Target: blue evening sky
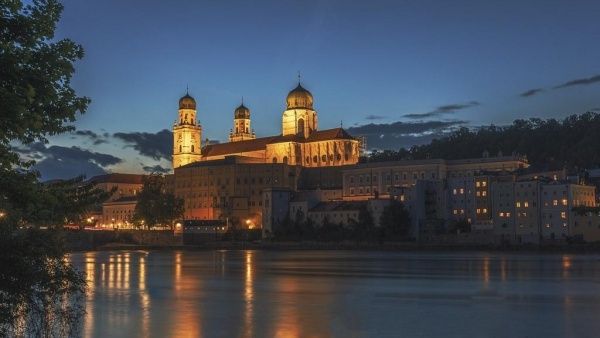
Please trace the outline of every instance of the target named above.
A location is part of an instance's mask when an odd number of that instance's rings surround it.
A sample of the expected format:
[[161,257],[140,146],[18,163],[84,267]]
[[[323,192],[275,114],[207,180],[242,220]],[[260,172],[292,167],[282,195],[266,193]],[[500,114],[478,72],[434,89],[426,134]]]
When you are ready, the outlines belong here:
[[257,1],[202,0],[62,0],[65,7],[56,38],[69,38],[83,45],[86,57],[77,63],[72,84],[78,94],[92,98],[88,111],[76,121],[77,134],[52,138],[50,144],[29,147],[29,156],[37,158],[43,179],[64,178],[83,173],[91,176],[105,172],[143,173],[152,171],[171,172],[172,125],[177,116],[178,100],[188,91],[196,100],[204,138],[225,143],[233,123],[233,112],[242,99],[251,112],[251,126],[259,137],[279,134],[286,96],[296,85],[299,70],[302,85],[312,92],[321,130],[343,126],[353,135],[367,135],[368,148],[395,149],[422,144],[462,126],[510,125],[515,119],[554,118],[600,110],[600,1],[472,1],[468,0],[446,1],[261,0]]

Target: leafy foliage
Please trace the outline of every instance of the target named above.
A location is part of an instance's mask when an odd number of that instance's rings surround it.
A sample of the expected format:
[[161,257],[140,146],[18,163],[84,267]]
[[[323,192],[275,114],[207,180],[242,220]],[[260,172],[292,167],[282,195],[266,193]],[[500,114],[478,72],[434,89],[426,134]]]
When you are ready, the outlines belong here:
[[[76,222],[96,204],[108,197],[91,185],[83,183],[83,177],[54,184],[40,184],[38,172],[26,171],[34,162],[24,162],[12,146],[12,142],[26,144],[36,141],[48,142],[46,137],[73,130],[76,113],[84,113],[90,100],[85,97],[78,97],[69,85],[74,69],[73,63],[83,56],[83,48],[67,39],[54,41],[54,32],[63,7],[55,0],[33,0],[27,5],[17,0],[0,0],[0,138],[0,336],[63,337],[77,336],[80,322],[84,312],[85,278],[65,258],[66,249],[63,241],[62,225],[68,222]],[[38,230],[40,225],[58,225],[54,229]]]
[[537,118],[515,120],[511,126],[491,126],[470,130],[466,128],[462,128],[443,138],[434,140],[428,144],[407,149],[403,148],[397,151],[391,150],[373,152],[369,159],[374,162],[393,161],[408,159],[424,159],[428,157],[434,158],[451,159],[478,158],[487,151],[491,156],[515,154],[525,155],[531,163],[547,163],[554,162],[580,168],[591,168],[600,164],[600,143],[596,141],[600,138],[600,115],[591,111],[581,115],[572,115],[560,120],[552,119],[544,120]]
[[395,199],[390,199],[390,203],[383,209],[380,219],[380,225],[382,228],[385,238],[391,240],[408,239],[409,235],[411,221],[409,212],[408,211],[401,202]]
[[0,125],[0,168],[9,169],[18,160],[18,156],[10,147],[10,142],[15,141],[26,143],[37,141],[47,141],[46,136],[58,134],[74,130],[74,126],[66,123],[75,121],[76,113],[84,113],[90,101],[85,97],[78,97],[70,86],[71,77],[74,71],[73,63],[83,56],[83,48],[68,39],[52,42],[57,22],[63,9],[62,5],[55,0],[33,1],[31,5],[23,6],[22,1],[10,0],[3,0],[0,5],[0,78],[0,110],[2,114]]
[[135,224],[143,224],[149,229],[158,225],[163,225],[172,226],[174,221],[183,217],[185,211],[183,199],[165,191],[165,179],[163,175],[159,173],[153,173],[142,178],[142,189],[138,195],[138,199],[134,213],[133,220]]

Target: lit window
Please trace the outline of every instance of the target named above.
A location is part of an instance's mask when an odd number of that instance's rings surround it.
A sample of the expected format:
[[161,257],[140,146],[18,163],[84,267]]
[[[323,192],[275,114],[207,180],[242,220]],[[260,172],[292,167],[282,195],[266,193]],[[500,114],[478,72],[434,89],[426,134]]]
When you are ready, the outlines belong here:
[[521,203],[520,202],[516,202],[516,207],[519,208],[521,207]]
[[482,182],[482,187],[486,187],[487,183],[488,182],[483,181],[485,182]]
[[524,202],[524,207],[529,207],[529,203],[528,202]]
[[567,205],[567,199],[562,199],[562,205],[565,206]]
[[457,189],[453,189],[453,194],[456,195],[457,193]]
[[558,206],[558,201],[557,200],[553,200],[553,206]]
[[487,209],[485,208],[483,208],[482,211],[482,213],[487,213]]
[[476,209],[476,213],[479,214],[481,213],[481,209]]
[[476,182],[476,187],[480,187],[480,182]]
[[465,209],[461,209],[460,211],[461,215],[463,215],[465,211],[463,210]]
[[499,215],[499,217],[504,217],[504,212],[500,212]]
[[458,210],[456,209],[453,210],[454,215],[457,215],[458,214]]
[[482,196],[485,196],[483,197],[487,196],[487,191],[483,191],[482,194]]
[[460,194],[464,194],[464,190],[462,187],[460,190]]
[[562,211],[564,212],[561,212],[561,218],[565,219],[566,217],[566,212]]
[[479,191],[478,192],[477,190],[476,195],[478,198],[481,194],[481,192]]

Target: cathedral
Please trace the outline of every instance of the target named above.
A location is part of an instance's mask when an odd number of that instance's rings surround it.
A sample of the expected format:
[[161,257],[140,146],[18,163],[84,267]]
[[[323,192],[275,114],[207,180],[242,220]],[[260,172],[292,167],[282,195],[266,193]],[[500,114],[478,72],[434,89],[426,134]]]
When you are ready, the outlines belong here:
[[179,100],[179,112],[173,128],[174,143],[173,148],[173,169],[195,162],[217,160],[230,156],[242,156],[251,158],[260,163],[282,163],[307,167],[324,167],[339,166],[358,163],[359,157],[359,141],[348,133],[342,128],[319,130],[317,113],[313,108],[313,95],[298,82],[298,86],[289,92],[286,101],[287,109],[283,111],[282,117],[281,134],[277,135],[257,138],[251,126],[250,111],[243,103],[233,112],[233,127],[229,133],[229,142],[225,143],[209,144],[205,143],[202,147],[202,127],[197,115],[196,102],[188,93]]

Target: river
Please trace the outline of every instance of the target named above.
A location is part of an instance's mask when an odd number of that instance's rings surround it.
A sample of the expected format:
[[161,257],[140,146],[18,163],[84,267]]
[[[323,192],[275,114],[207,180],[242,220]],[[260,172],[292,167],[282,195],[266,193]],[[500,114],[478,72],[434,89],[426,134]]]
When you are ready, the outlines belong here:
[[85,337],[465,337],[597,337],[600,331],[600,255],[531,253],[355,251],[272,251],[214,250],[210,251],[102,251],[70,254],[72,263],[86,273],[89,287],[83,333]]

